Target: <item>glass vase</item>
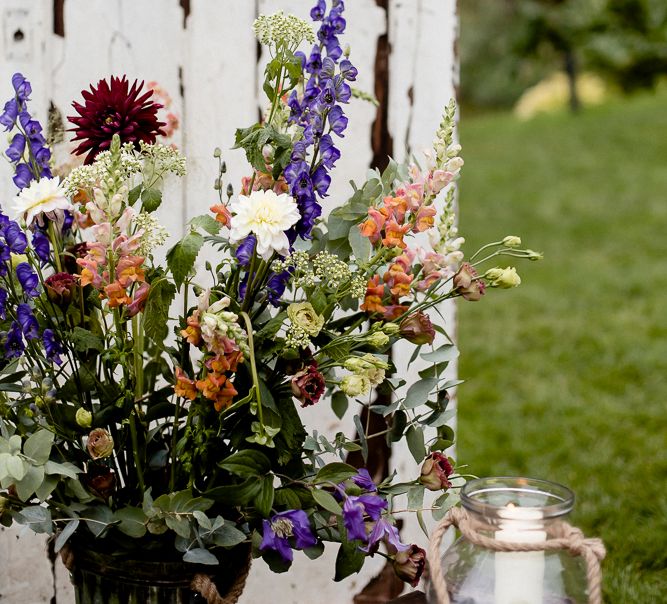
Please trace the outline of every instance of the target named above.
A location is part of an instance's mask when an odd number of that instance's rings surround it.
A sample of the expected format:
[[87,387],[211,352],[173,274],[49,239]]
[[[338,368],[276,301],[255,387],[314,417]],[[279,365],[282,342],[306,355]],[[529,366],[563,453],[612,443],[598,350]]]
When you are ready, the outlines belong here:
[[[586,604],[588,599],[585,561],[580,557],[574,557],[568,551],[494,552],[470,542],[462,536],[442,555],[440,572],[444,573],[451,604]],[[468,482],[462,489],[461,502],[476,532],[494,539],[517,543],[534,543],[546,540],[557,531],[557,524],[563,522],[573,507],[574,495],[569,489],[556,483],[526,478],[484,478]],[[430,585],[428,593],[428,603],[439,604],[434,589]]]

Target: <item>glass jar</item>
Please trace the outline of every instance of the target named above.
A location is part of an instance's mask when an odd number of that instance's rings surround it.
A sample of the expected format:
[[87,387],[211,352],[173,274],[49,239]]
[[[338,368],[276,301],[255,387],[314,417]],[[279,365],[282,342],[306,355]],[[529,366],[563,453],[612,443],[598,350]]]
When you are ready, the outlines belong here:
[[[585,561],[580,557],[574,557],[568,551],[494,552],[473,544],[461,536],[441,557],[441,570],[444,574],[452,604],[586,604],[588,600]],[[547,540],[572,509],[575,497],[569,489],[559,484],[535,479],[498,477],[478,479],[468,482],[461,490],[461,502],[477,532],[488,537],[509,542],[528,543]],[[433,587],[429,586],[428,603],[439,604]]]

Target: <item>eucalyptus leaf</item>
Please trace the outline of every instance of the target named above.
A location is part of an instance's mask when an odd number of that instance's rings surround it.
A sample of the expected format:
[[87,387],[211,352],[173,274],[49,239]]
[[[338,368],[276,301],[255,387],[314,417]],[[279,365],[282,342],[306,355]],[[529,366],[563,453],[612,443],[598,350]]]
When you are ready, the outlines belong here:
[[54,546],[54,552],[57,553],[60,551],[78,527],[80,522],[78,518],[72,520],[66,524],[63,530],[59,532],[56,538]]
[[42,465],[48,460],[54,440],[54,435],[50,430],[40,429],[35,432],[25,441],[23,451],[25,456],[33,460],[36,465]]
[[418,381],[411,385],[407,392],[403,402],[403,406],[408,409],[413,409],[427,402],[429,395],[437,385],[439,380],[436,378],[426,378]]
[[433,351],[421,354],[421,358],[427,362],[436,363],[446,362],[454,360],[459,356],[459,352],[456,346],[450,344],[446,344]]
[[194,548],[186,552],[183,557],[183,561],[191,563],[209,565],[218,565],[219,562],[215,555],[203,548]]
[[426,451],[424,441],[423,428],[411,425],[406,434],[406,439],[410,452],[417,463],[420,463],[426,456]]

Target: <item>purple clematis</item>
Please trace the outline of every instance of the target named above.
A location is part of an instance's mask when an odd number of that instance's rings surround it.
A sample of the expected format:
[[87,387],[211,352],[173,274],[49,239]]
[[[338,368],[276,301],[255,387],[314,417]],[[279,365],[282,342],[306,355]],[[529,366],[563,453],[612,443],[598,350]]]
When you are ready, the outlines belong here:
[[378,520],[383,510],[387,508],[387,501],[376,495],[348,496],[343,505],[343,521],[348,533],[348,540],[358,539],[366,543],[368,538],[366,531],[365,516],[367,516],[374,521]]
[[[274,515],[270,520],[263,520],[263,536],[260,550],[275,550],[285,562],[293,562],[293,548],[304,549],[316,545],[317,540],[312,530],[307,514],[302,510],[291,510]],[[289,542],[292,538],[294,546]]]
[[385,540],[390,553],[394,554],[400,551],[406,551],[410,547],[401,542],[397,527],[393,525],[385,518],[381,517],[376,522],[368,537],[368,544],[364,547],[359,549],[367,553],[374,553],[377,549],[380,541]]

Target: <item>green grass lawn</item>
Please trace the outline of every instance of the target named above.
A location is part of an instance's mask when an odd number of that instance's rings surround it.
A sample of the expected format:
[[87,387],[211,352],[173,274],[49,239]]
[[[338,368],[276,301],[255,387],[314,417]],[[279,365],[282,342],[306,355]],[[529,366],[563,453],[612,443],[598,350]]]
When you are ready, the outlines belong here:
[[521,235],[525,246],[545,252],[543,262],[516,264],[524,283],[517,289],[506,291],[491,290],[479,303],[459,302],[460,377],[467,382],[459,388],[459,459],[478,475],[526,475],[554,480],[570,486],[578,496],[572,519],[588,536],[602,536],[609,551],[604,565],[606,602],[622,604],[667,602],[667,96],[640,97],[572,115],[544,116],[524,124],[507,115],[462,119],[461,136],[466,163],[461,184],[460,228],[469,254],[483,243],[511,234]]

